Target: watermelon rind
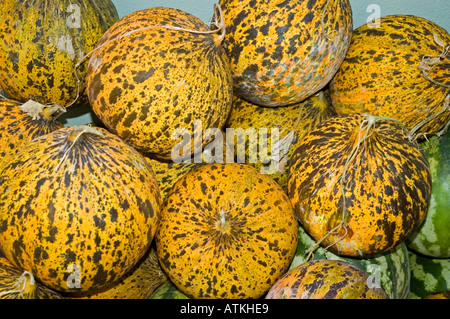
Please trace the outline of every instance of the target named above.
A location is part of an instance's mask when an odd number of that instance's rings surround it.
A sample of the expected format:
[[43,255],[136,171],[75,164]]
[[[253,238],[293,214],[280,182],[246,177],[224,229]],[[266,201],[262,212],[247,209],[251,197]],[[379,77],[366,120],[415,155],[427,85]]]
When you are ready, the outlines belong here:
[[[408,251],[405,243],[403,242],[387,252],[373,257],[364,259],[358,258],[340,256],[329,251],[322,247],[317,248],[314,253],[313,258],[315,260],[325,259],[338,260],[349,262],[368,273],[370,276],[370,285],[379,285],[386,293],[390,299],[409,299],[410,287],[410,276]],[[308,255],[307,250],[315,244],[315,241],[300,225],[299,230],[299,237],[297,249],[295,256],[290,266],[289,270],[307,261]]]
[[429,295],[438,292],[445,291],[450,289],[450,258],[433,258],[419,254],[409,248],[409,255],[411,275],[410,286],[410,299],[424,299]]
[[425,141],[420,144],[428,160],[432,176],[432,187],[430,203],[424,222],[421,225],[406,241],[408,247],[418,253],[435,258],[449,258],[450,256],[450,191],[450,135],[448,132],[440,137],[434,136]]

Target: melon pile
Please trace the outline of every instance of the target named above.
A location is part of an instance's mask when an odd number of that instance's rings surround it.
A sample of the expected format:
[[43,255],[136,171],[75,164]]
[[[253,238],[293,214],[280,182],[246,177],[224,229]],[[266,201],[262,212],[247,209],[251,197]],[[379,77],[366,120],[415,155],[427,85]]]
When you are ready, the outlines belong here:
[[[379,299],[448,298],[450,287],[450,134],[450,34],[438,25],[419,17],[404,15],[382,16],[379,26],[364,25],[354,30],[349,0],[285,1],[220,0],[212,9],[211,26],[183,10],[154,6],[119,18],[112,2],[104,0],[93,6],[90,1],[36,1],[22,8],[19,1],[5,0],[0,5],[0,299]],[[99,121],[75,126],[65,125],[60,114],[74,112],[84,102]],[[58,14],[45,14],[48,7]]]

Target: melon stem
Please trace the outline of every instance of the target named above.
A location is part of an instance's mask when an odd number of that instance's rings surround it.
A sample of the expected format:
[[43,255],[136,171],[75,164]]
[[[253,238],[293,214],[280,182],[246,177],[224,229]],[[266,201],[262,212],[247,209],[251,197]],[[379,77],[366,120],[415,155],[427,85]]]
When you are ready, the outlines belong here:
[[226,33],[226,26],[224,17],[223,12],[220,5],[216,2],[214,5],[214,23],[218,29],[222,31],[221,34],[215,37],[215,43],[218,47],[219,46],[221,45],[225,37]]
[[103,136],[103,134],[96,129],[92,127],[89,125],[79,125],[81,126],[74,127],[73,131],[69,133],[67,139],[70,143],[70,145],[66,151],[64,153],[60,161],[56,167],[55,168],[55,179],[60,169],[60,168],[67,158],[69,153],[73,148],[76,142],[80,137],[83,134],[89,133],[94,134],[99,136]]
[[50,121],[55,119],[65,112],[67,112],[65,108],[59,105],[45,105],[40,103],[33,100],[29,100],[19,106],[22,111],[26,113],[34,120],[38,120],[39,118],[43,118]]
[[47,120],[54,120],[56,119],[64,113],[66,112],[66,108],[59,105],[52,105],[45,108],[44,109],[41,113],[42,117]]
[[448,58],[450,51],[450,45],[446,45],[439,37],[435,32],[433,36],[435,43],[442,47],[442,52],[438,55],[426,55],[422,56],[422,60],[418,68],[422,71],[423,75],[426,79],[434,84],[447,88],[450,88],[450,85],[445,84],[437,81],[431,78],[429,74],[435,66],[441,64],[443,59]]
[[[445,112],[450,110],[450,94],[448,95],[447,95],[444,101],[444,105],[442,109],[438,112],[433,114],[429,117],[420,122],[413,127],[410,132],[410,141],[414,135],[416,139],[417,138],[419,134],[418,133],[416,137],[416,132],[426,124],[430,122],[434,119],[438,117]],[[444,127],[441,131],[437,132],[436,134],[438,137],[444,134],[448,129],[450,125],[450,120]],[[426,135],[426,133],[421,133],[422,135]]]
[[222,210],[221,212],[220,210],[219,217],[219,223],[220,229],[225,230],[229,227],[228,226],[227,220],[225,214],[227,213]]
[[14,285],[14,288],[17,288],[12,290],[6,291],[0,293],[0,297],[7,295],[14,294],[20,294],[23,298],[23,293],[25,292],[30,293],[34,293],[36,288],[35,285],[35,281],[34,277],[30,272],[26,271],[25,270]]

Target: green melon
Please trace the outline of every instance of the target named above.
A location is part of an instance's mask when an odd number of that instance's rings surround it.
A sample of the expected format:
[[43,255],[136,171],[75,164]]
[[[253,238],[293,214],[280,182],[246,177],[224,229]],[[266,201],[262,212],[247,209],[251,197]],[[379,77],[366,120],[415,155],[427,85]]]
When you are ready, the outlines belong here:
[[432,187],[430,203],[426,218],[423,223],[413,235],[407,239],[407,243],[408,247],[426,256],[438,258],[450,258],[450,159],[450,134],[447,133],[439,137],[434,136],[421,144],[429,162],[432,176]]
[[148,299],[190,299],[189,297],[184,294],[170,281],[166,281],[153,292]]
[[438,292],[444,291],[450,289],[450,258],[432,258],[417,254],[409,249],[410,271],[411,269],[410,296],[411,299],[420,299],[425,298],[429,295]]

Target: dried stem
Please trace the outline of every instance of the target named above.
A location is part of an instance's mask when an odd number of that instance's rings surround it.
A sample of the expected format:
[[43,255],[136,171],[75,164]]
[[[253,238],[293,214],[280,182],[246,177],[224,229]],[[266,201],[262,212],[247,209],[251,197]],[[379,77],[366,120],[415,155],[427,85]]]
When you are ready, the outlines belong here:
[[27,277],[29,277],[29,282],[30,286],[35,285],[35,281],[34,277],[30,272],[26,271],[24,271],[12,288],[16,288],[8,291],[0,292],[0,297],[2,297],[6,295],[15,294],[20,294],[23,299],[23,292],[25,291],[28,282]]
[[446,45],[438,36],[435,32],[433,35],[435,43],[442,47],[442,52],[438,55],[424,55],[421,62],[418,67],[422,72],[424,77],[431,82],[435,84],[446,88],[450,88],[450,85],[438,82],[430,77],[429,74],[436,65],[442,64],[442,60],[448,57],[450,50],[450,45]]
[[[339,181],[342,197],[342,216],[339,224],[326,233],[323,237],[307,250],[307,260],[309,260],[314,252],[327,237],[344,227],[344,235],[339,238],[325,248],[325,251],[346,237],[348,230],[345,224],[347,213],[345,190],[347,179],[347,172],[351,164],[358,154],[361,147],[366,140],[372,135],[375,124],[380,121],[386,120],[393,121],[401,125],[404,130],[407,130],[404,124],[395,118],[376,116],[367,113],[364,114],[365,118],[361,123],[359,130],[359,135],[357,143],[354,146],[344,164],[342,174]],[[364,133],[362,134],[363,129]]]

